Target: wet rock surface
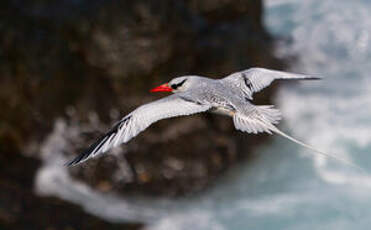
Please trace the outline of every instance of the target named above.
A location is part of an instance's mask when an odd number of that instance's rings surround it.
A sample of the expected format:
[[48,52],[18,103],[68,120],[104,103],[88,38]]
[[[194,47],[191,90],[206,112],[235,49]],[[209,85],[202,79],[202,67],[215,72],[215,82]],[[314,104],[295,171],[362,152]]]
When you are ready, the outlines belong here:
[[[273,42],[262,26],[262,2],[253,0],[193,1],[172,0],[158,1],[131,0],[113,1],[85,0],[51,1],[36,0],[27,2],[11,1],[1,3],[0,26],[0,101],[2,108],[0,115],[0,153],[22,154],[29,157],[17,156],[17,170],[14,175],[28,175],[25,179],[17,180],[9,187],[4,181],[10,174],[2,172],[2,184],[9,192],[22,195],[3,199],[19,199],[24,195],[31,199],[30,209],[36,209],[33,202],[42,202],[52,210],[65,209],[68,205],[56,200],[36,197],[32,192],[32,178],[38,163],[41,142],[52,129],[56,118],[61,117],[72,123],[84,125],[89,128],[79,130],[80,139],[68,139],[74,151],[66,151],[66,157],[71,158],[94,141],[118,119],[142,104],[166,95],[149,95],[148,89],[182,74],[197,74],[215,78],[253,66],[258,66],[282,69],[284,64],[273,56]],[[114,191],[123,194],[140,194],[150,196],[175,196],[186,195],[203,190],[213,183],[222,172],[249,156],[249,151],[267,138],[264,136],[249,136],[236,132],[230,119],[218,116],[204,114],[191,117],[165,120],[155,124],[127,145],[114,149],[112,154],[70,169],[71,174],[77,179],[85,182],[103,192]],[[257,97],[257,104],[267,104],[275,86]],[[28,170],[20,166],[22,161],[34,169]],[[80,214],[81,210],[73,206],[73,211]],[[34,215],[46,215],[46,212],[40,211]],[[22,191],[26,185],[29,189],[26,193]]]
[[36,196],[33,191],[33,186],[34,176],[41,162],[33,158],[23,156],[19,154],[6,153],[2,152],[0,156],[0,224],[0,229],[12,229],[16,230],[23,229],[35,230],[42,229],[52,229],[56,230],[73,229],[125,229],[130,230],[141,229],[142,225],[138,223],[133,223],[119,224],[109,223],[89,214],[85,213],[80,207],[68,203],[54,197],[43,198]]

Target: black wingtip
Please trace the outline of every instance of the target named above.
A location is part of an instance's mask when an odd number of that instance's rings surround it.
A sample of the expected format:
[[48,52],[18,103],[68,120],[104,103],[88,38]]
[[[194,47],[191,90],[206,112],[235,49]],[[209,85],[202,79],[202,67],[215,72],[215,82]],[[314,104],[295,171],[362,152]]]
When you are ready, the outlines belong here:
[[75,157],[74,159],[70,161],[65,163],[64,166],[67,167],[72,167],[78,164],[79,162]]
[[81,153],[72,160],[66,163],[65,166],[69,167],[77,165],[80,163],[81,163],[87,159],[91,154],[94,150],[95,148],[100,146],[105,142],[101,140],[106,136],[103,136],[97,141],[93,144],[87,149]]
[[67,162],[63,165],[66,167],[71,167],[77,165],[85,160],[89,154],[88,154],[85,152],[84,152],[80,154],[72,160],[68,162]]
[[77,165],[83,162],[88,159],[90,155],[94,152],[96,152],[95,153],[100,151],[99,149],[104,145],[106,140],[109,136],[114,135],[116,134],[121,124],[125,122],[131,118],[131,116],[129,115],[120,121],[115,124],[111,129],[111,130],[104,135],[102,136],[94,143],[88,148],[77,156],[72,160],[64,164],[67,167],[69,167]]
[[320,77],[315,76],[317,77],[312,76],[314,77],[311,76],[308,78],[305,79],[312,80],[321,80],[324,78]]

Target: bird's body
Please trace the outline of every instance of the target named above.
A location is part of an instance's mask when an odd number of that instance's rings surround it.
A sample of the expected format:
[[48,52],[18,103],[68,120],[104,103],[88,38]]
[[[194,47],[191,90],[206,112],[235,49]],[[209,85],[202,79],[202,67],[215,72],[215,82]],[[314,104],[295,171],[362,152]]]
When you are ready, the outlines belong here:
[[[118,122],[104,135],[96,142],[70,162],[67,165],[76,165],[90,158],[105,152],[111,148],[127,142],[156,121],[167,118],[194,114],[204,112],[209,112],[232,116],[236,129],[249,133],[253,133],[266,132],[270,134],[275,133],[279,134],[299,144],[328,157],[336,158],[335,157],[317,150],[283,133],[275,127],[281,118],[281,113],[271,105],[264,105],[260,106],[252,104],[253,94],[270,85],[270,83],[276,79],[319,79],[319,78],[301,74],[296,74],[259,68],[252,68],[247,70],[235,73],[221,79],[214,79],[198,76],[186,76],[175,78],[169,82],[153,89],[152,92],[164,91],[173,92],[174,94],[141,106]],[[351,164],[341,159],[335,159]]]
[[245,99],[246,97],[241,89],[237,88],[231,91],[232,86],[228,84],[229,83],[222,80],[224,79],[218,80],[220,79],[215,80],[201,77],[198,77],[202,83],[195,87],[185,92],[178,93],[178,96],[186,100],[205,105],[211,106],[210,112],[220,113],[225,115],[229,115],[236,110],[243,110],[251,108],[252,104],[247,100]]

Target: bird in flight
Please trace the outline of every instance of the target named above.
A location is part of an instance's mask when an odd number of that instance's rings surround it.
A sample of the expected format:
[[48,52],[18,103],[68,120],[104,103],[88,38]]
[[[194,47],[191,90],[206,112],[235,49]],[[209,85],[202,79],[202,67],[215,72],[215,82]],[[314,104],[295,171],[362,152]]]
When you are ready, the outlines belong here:
[[279,110],[275,109],[273,105],[252,105],[253,95],[268,86],[276,79],[315,80],[320,78],[308,75],[291,73],[260,68],[251,68],[246,70],[234,73],[222,79],[212,79],[200,76],[192,75],[178,77],[151,90],[151,92],[172,92],[173,94],[153,102],[143,105],[124,117],[114,125],[111,129],[88,148],[65,165],[73,166],[106,152],[112,148],[129,141],[152,124],[160,120],[173,117],[184,116],[204,112],[216,113],[228,116],[232,118],[236,129],[243,132],[256,134],[265,132],[270,134],[275,133],[280,135],[298,144],[327,157],[332,158],[355,167],[359,169],[359,166],[338,157],[320,151],[280,131],[276,126],[281,119],[281,114]]

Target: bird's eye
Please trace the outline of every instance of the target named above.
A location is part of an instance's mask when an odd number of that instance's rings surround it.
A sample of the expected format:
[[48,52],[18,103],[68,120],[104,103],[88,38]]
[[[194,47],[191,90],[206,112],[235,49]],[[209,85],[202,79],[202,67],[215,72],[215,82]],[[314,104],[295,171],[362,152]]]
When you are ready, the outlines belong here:
[[171,88],[175,90],[179,87],[182,86],[187,79],[185,79],[179,83],[170,85]]

